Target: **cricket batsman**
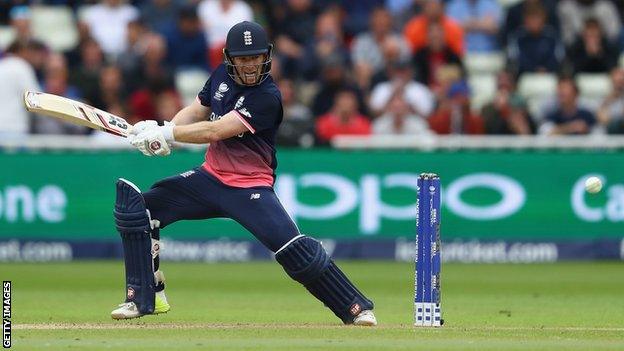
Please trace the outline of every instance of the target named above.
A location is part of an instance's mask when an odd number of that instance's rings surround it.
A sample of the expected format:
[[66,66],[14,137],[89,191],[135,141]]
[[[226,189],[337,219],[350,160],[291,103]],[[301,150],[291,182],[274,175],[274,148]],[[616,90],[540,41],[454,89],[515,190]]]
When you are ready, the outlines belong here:
[[170,123],[160,126],[154,121],[138,122],[131,130],[131,143],[146,155],[166,156],[170,154],[170,143],[174,141],[209,145],[201,166],[178,175],[161,180],[144,193],[128,180],[119,179],[116,185],[115,222],[123,243],[127,294],[125,302],[110,313],[113,319],[126,319],[167,312],[170,308],[164,293],[164,276],[159,267],[159,230],[179,220],[191,220],[224,217],[234,219],[253,234],[262,244],[274,253],[276,260],[290,277],[300,283],[346,324],[372,326],[377,324],[373,311],[373,302],[363,295],[332,260],[318,241],[301,233],[281,204],[273,189],[276,168],[275,135],[282,120],[283,110],[280,92],[270,75],[273,46],[269,42],[265,30],[258,24],[245,21],[235,25],[228,31],[224,53],[224,62],[213,72],[194,102],[177,113]]

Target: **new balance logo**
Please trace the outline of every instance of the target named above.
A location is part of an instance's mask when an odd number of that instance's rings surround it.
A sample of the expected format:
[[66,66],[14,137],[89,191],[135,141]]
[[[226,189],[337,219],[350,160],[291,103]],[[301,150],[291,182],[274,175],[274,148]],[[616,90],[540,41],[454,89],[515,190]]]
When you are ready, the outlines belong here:
[[192,170],[191,171],[187,171],[183,173],[180,174],[182,177],[187,178],[196,172]]
[[244,44],[247,45],[252,45],[252,39],[251,32],[249,31],[245,31],[243,32],[244,38]]
[[258,193],[254,193],[252,194],[251,194],[250,198],[251,200],[255,199],[259,199],[260,198],[260,194]]

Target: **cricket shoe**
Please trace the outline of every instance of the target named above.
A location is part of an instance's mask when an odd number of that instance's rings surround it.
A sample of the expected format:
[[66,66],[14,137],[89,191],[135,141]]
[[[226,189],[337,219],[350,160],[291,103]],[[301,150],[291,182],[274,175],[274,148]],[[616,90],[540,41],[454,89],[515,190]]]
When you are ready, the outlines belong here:
[[353,325],[360,326],[375,326],[377,325],[377,321],[374,314],[372,310],[365,310],[361,312],[354,318],[353,323]]
[[[138,318],[144,316],[144,314],[141,314],[138,309],[136,304],[133,302],[124,302],[126,303],[119,304],[117,309],[113,310],[111,313],[111,317],[116,320]],[[155,306],[153,315],[165,313],[170,310],[170,306],[167,301],[164,291],[156,292],[155,299]]]
[[[113,310],[111,313],[111,317],[118,320],[123,319],[127,319],[138,318],[144,315],[138,311],[137,305],[133,302],[124,302],[126,303],[119,304],[117,309]],[[164,290],[162,290],[155,293],[155,306],[153,314],[158,314],[167,313],[170,309]],[[154,274],[156,284],[164,284],[165,280],[164,274],[161,270],[157,270]]]

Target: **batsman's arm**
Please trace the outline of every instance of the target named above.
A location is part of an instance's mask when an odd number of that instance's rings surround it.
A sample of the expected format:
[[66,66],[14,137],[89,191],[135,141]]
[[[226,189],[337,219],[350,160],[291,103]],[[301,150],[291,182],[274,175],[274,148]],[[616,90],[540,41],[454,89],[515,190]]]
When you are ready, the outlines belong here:
[[243,133],[252,130],[243,123],[237,111],[231,111],[218,120],[212,121],[204,121],[183,125],[176,125],[173,130],[173,136],[175,141],[189,143],[202,144],[209,143],[229,138]]
[[171,121],[178,126],[186,125],[201,121],[205,121],[211,110],[209,107],[203,106],[196,98],[193,103],[185,107],[176,114]]

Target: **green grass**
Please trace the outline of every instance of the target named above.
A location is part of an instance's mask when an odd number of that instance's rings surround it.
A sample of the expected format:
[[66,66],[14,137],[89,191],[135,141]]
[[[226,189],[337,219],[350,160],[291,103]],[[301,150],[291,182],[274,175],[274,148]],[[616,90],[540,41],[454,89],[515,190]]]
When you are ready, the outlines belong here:
[[566,263],[535,265],[444,265],[442,280],[444,327],[436,329],[417,329],[412,326],[413,264],[391,262],[339,262],[344,270],[375,303],[379,326],[375,328],[345,327],[326,309],[302,288],[288,279],[278,265],[270,262],[218,264],[166,263],[163,267],[167,275],[167,293],[173,308],[167,315],[149,316],[137,320],[116,322],[110,320],[109,311],[124,298],[122,262],[105,261],[44,264],[0,264],[0,278],[13,280],[13,348],[17,350],[183,350],[187,349],[238,350],[551,350],[624,350],[624,265],[620,263]]

